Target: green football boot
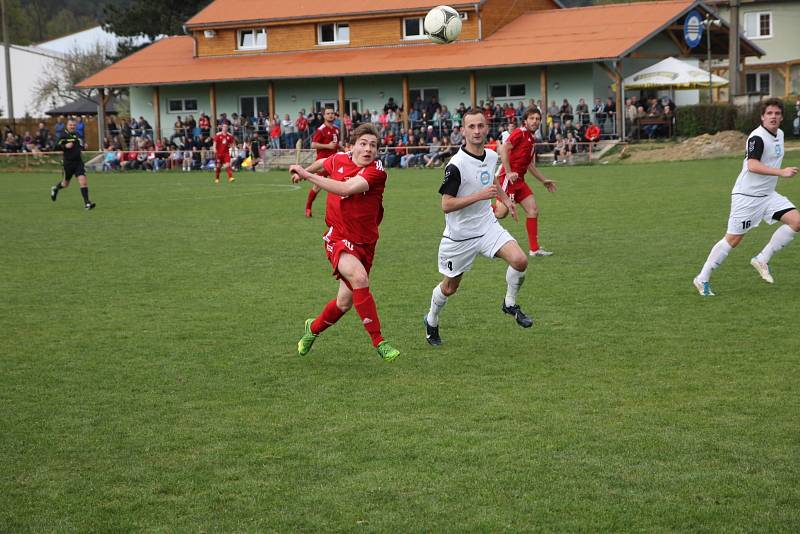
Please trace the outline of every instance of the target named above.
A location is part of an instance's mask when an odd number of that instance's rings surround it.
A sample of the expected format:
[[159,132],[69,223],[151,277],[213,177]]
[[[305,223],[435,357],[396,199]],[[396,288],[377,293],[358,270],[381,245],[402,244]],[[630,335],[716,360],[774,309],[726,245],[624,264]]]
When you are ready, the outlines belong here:
[[310,351],[315,340],[317,335],[312,333],[311,328],[311,324],[313,323],[313,319],[306,319],[304,327],[305,331],[302,337],[298,342],[298,351],[299,355],[304,356]]
[[387,341],[381,341],[376,348],[376,349],[380,357],[386,362],[390,362],[397,358],[400,354],[400,350],[393,348]]

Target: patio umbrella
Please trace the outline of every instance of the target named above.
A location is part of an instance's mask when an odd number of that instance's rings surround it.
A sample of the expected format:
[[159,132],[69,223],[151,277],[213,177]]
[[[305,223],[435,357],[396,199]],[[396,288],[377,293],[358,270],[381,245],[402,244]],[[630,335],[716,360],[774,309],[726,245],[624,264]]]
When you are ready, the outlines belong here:
[[705,89],[709,87],[709,82],[713,88],[728,86],[728,80],[715,75],[672,57],[669,57],[624,79],[623,83],[624,89]]

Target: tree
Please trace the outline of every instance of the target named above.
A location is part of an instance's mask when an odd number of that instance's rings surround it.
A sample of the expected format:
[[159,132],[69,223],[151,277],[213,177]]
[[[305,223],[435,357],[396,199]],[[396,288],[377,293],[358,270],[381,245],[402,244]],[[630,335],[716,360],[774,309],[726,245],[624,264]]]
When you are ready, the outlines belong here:
[[179,2],[165,2],[161,0],[132,0],[129,4],[109,5],[104,9],[105,23],[105,29],[122,37],[128,37],[147,36],[152,40],[161,35],[178,35],[183,34],[183,26],[186,21],[210,3],[210,0],[187,0]]
[[65,59],[60,62],[60,68],[49,69],[41,75],[34,90],[36,105],[45,106],[55,100],[72,102],[84,98],[96,103],[98,99],[91,89],[79,89],[75,85],[112,64],[108,49],[97,43],[93,49],[85,50],[77,49],[69,53]]

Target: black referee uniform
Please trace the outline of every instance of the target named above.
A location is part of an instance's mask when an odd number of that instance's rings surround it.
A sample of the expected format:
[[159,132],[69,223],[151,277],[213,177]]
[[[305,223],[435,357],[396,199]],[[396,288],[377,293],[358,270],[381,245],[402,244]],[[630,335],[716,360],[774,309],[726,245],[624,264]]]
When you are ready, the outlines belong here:
[[[64,175],[63,180],[59,182],[51,188],[51,199],[55,202],[60,189],[68,187],[72,178],[76,176],[86,176],[85,168],[81,154],[83,147],[83,143],[81,139],[75,131],[69,131],[65,129],[56,142],[56,149],[63,152],[63,163]],[[88,191],[88,186],[82,186],[80,189],[86,209],[90,210],[95,207],[95,203],[90,201]],[[71,148],[66,146],[72,142]]]

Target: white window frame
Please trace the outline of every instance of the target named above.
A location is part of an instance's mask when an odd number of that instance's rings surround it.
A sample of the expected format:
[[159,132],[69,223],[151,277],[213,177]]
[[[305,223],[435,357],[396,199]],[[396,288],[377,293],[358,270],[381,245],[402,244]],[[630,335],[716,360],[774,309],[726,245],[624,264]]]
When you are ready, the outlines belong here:
[[322,113],[326,107],[331,106],[335,111],[339,112],[338,105],[338,100],[332,99],[318,99],[314,101],[314,109],[316,113]]
[[[410,41],[421,40],[427,39],[424,29],[424,16],[420,16],[418,17],[409,17],[403,18],[402,25],[402,39],[406,41]],[[406,30],[406,21],[414,19],[419,20],[420,35],[407,35]]]
[[[350,27],[349,23],[343,22],[338,23],[321,23],[317,24],[317,46],[332,46],[350,44]],[[322,42],[322,26],[333,25],[334,27],[334,41]],[[341,26],[348,26],[348,40],[339,40],[338,36],[339,36]]]
[[[505,101],[516,101],[522,99],[524,100],[527,96],[527,84],[524,82],[510,82],[508,83],[500,83],[488,84],[488,89],[487,94],[488,98],[492,98],[496,100]],[[525,93],[521,96],[510,96],[510,85],[523,85]],[[505,86],[506,88],[506,96],[502,97],[492,97],[492,87]]]
[[[760,11],[756,12],[750,12],[744,13],[742,22],[745,35],[748,39],[755,40],[772,38],[774,34],[773,27],[773,17],[771,11]],[[757,35],[747,35],[747,16],[753,16],[756,20],[755,26],[758,33]],[[769,15],[769,34],[764,35],[760,34],[761,29],[761,25],[760,23],[762,15]]]
[[[758,72],[747,72],[745,75],[745,84],[746,86],[747,76],[751,75],[755,76],[755,94],[761,94],[765,96],[771,96],[772,86],[772,73],[769,71],[760,71]],[[760,93],[762,79],[765,77],[768,79],[768,93]]]
[[[263,95],[242,95],[238,97],[239,109],[238,111],[240,116],[242,115],[242,101],[245,99],[250,99],[253,103],[254,113],[257,118],[259,111],[263,111],[265,115],[269,115],[269,96],[261,94]],[[267,98],[267,109],[261,110],[257,109],[258,98]]]
[[[267,33],[266,28],[249,28],[237,30],[236,36],[237,40],[237,50],[242,50],[246,51],[253,50],[263,50],[267,49]],[[257,37],[259,33],[264,35],[264,42],[263,46],[256,44],[253,46],[242,46],[242,35],[247,32],[252,32],[253,34],[254,44],[258,41]]]
[[[197,113],[199,109],[199,104],[197,98],[174,98],[172,99],[168,99],[167,104],[166,113],[170,114]],[[171,102],[181,102],[180,110],[171,110]],[[186,101],[195,101],[195,109],[186,109]]]

